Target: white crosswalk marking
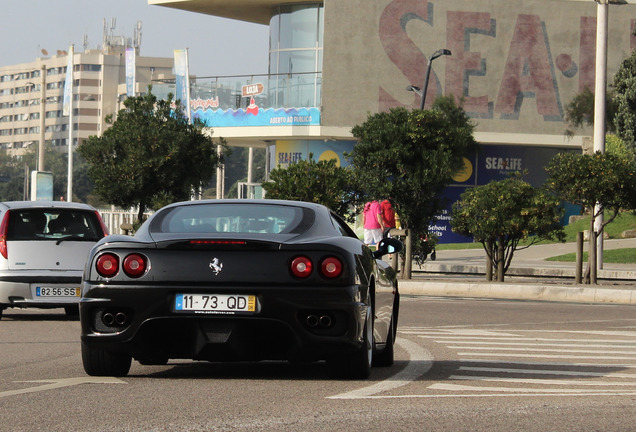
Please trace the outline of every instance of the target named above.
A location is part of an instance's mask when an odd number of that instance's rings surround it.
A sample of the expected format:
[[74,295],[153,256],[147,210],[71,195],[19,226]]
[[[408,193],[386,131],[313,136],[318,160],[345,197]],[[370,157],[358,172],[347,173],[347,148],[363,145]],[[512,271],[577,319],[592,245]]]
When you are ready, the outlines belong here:
[[[406,327],[399,330],[404,335],[415,336],[426,344],[432,342],[454,352],[456,357],[447,361],[450,374],[443,382],[437,382],[428,386],[428,390],[441,392],[440,396],[447,397],[453,394],[459,397],[478,396],[496,392],[509,395],[548,394],[584,395],[599,394],[633,395],[636,391],[636,334],[632,327],[618,328],[607,331],[532,330],[445,328]],[[453,363],[458,363],[456,368],[451,367]],[[461,385],[452,382],[462,381]]]

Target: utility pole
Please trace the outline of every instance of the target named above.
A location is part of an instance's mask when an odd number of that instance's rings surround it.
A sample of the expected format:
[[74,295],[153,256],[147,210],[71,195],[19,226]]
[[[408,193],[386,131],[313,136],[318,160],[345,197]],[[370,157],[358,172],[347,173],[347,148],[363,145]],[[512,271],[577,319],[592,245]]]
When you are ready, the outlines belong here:
[[39,134],[38,156],[38,160],[37,171],[44,171],[45,167],[44,161],[45,147],[45,121],[46,111],[45,107],[46,103],[46,66],[42,64],[41,71],[41,78],[40,83],[41,87],[40,98],[40,111]]

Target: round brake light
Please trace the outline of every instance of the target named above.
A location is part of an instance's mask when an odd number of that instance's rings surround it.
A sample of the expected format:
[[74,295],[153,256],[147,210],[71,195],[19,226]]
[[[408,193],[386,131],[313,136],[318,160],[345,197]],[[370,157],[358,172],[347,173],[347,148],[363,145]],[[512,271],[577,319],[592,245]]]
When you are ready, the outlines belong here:
[[310,259],[306,257],[302,256],[294,259],[291,264],[291,270],[294,276],[301,278],[306,278],[311,274],[312,270],[312,263]]
[[328,257],[322,261],[321,266],[321,272],[325,277],[330,278],[335,278],[339,276],[342,272],[342,264],[340,260],[334,257]]
[[134,278],[142,276],[145,273],[147,265],[146,259],[143,255],[133,253],[126,256],[123,262],[123,269],[125,274],[130,277]]
[[96,265],[96,269],[98,274],[103,277],[109,278],[114,276],[118,273],[119,269],[119,260],[117,256],[113,254],[107,253],[100,256],[97,260]]

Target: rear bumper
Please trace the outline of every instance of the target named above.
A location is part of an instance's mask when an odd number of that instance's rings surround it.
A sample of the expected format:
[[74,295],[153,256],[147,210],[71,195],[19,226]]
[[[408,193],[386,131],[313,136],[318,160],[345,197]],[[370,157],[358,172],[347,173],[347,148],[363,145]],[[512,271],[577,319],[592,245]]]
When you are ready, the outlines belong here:
[[[295,360],[319,360],[342,355],[345,351],[359,349],[362,345],[362,332],[366,318],[366,291],[357,286],[321,288],[294,287],[278,288],[251,287],[241,288],[164,287],[158,288],[113,286],[92,288],[84,284],[85,294],[80,303],[80,316],[82,331],[82,341],[85,345],[109,351],[127,353],[138,359],[169,358],[181,358],[220,361],[231,360]],[[174,301],[176,294],[187,292],[252,294],[257,296],[257,312],[249,314],[202,314],[174,312]]]
[[63,293],[63,290],[70,288],[79,288],[81,285],[81,272],[66,272],[63,276],[58,273],[46,274],[31,272],[27,272],[16,275],[13,271],[12,274],[0,273],[0,307],[40,307],[44,308],[57,307],[61,307],[78,303],[80,298],[79,295],[74,296],[62,295],[42,295],[41,290],[37,290],[38,287],[54,288],[48,292]]

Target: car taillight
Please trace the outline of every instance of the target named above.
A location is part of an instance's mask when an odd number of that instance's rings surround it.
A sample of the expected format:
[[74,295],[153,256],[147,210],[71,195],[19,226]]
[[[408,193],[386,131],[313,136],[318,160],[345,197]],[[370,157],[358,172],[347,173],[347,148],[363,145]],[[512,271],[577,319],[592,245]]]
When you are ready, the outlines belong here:
[[291,264],[291,270],[294,276],[301,278],[306,278],[311,274],[312,270],[312,263],[310,259],[303,256],[301,256],[294,259]]
[[342,267],[343,269],[342,263],[338,258],[332,257],[328,257],[322,261],[321,266],[321,271],[322,275],[328,278],[335,278],[339,276],[342,272]]
[[9,219],[10,211],[6,211],[6,212],[0,224],[0,254],[6,259],[8,258],[7,235]]
[[107,253],[100,256],[97,260],[96,265],[96,269],[99,275],[103,277],[109,278],[114,276],[118,273],[119,269],[119,260],[117,256],[113,254]]
[[108,229],[103,220],[103,219],[98,211],[95,211],[95,213],[100,223],[100,225],[104,235],[105,236],[109,235],[109,233]]
[[145,257],[139,254],[134,253],[129,255],[123,260],[123,264],[122,266],[125,274],[130,277],[135,278],[142,276],[145,272],[147,267],[147,261]]

